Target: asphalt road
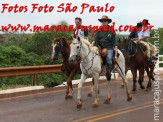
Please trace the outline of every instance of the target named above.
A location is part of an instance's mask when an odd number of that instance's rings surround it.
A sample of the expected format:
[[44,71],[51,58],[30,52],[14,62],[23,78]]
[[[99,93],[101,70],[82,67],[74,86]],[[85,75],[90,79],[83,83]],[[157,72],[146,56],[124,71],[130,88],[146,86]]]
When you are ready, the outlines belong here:
[[[92,122],[90,121],[111,122],[154,122],[154,107],[153,103],[154,99],[154,91],[151,90],[155,87],[154,86],[148,91],[140,89],[137,83],[137,89],[136,93],[132,93],[133,98],[131,102],[127,102],[126,92],[124,88],[121,88],[120,84],[120,80],[116,80],[118,81],[113,81],[112,90],[112,98],[110,104],[103,104],[104,101],[107,94],[107,82],[100,84],[100,100],[99,107],[95,108],[92,107],[94,99],[94,96],[90,97],[86,97],[89,90],[89,86],[83,87],[82,92],[82,97],[83,105],[81,109],[76,109],[76,94],[77,92],[75,88],[74,95],[73,99],[67,100],[64,99],[65,95],[65,89],[58,90],[40,94],[34,95],[23,96],[14,98],[0,99],[0,122],[58,122],[83,121],[87,121]],[[162,113],[163,105],[163,94],[160,94],[160,102],[159,109],[160,109],[159,116],[159,122],[163,122],[163,111]],[[163,80],[160,80],[160,90],[163,90]],[[132,88],[132,83],[130,79],[129,84],[130,88]],[[148,82],[144,82],[145,87]],[[163,75],[160,77],[163,79]],[[144,80],[147,81],[147,79]]]

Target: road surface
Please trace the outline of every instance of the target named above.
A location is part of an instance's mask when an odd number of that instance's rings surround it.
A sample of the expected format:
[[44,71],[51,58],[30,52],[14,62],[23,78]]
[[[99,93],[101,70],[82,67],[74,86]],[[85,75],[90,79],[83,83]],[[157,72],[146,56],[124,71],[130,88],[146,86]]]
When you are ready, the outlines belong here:
[[[92,105],[94,100],[94,96],[90,97],[86,97],[89,90],[89,86],[82,87],[82,97],[83,105],[81,109],[76,109],[76,97],[77,89],[74,90],[74,95],[73,99],[69,100],[64,100],[65,93],[65,89],[58,90],[34,95],[28,95],[19,97],[3,99],[0,100],[0,122],[69,122],[73,121],[75,122],[82,121],[86,121],[90,122],[94,121],[105,122],[154,122],[154,107],[153,103],[154,99],[154,91],[152,91],[153,87],[148,91],[140,89],[137,83],[137,89],[136,93],[132,93],[133,98],[131,102],[127,102],[127,99],[125,89],[120,87],[120,80],[115,80],[117,81],[113,81],[112,90],[112,98],[110,104],[103,104],[104,101],[107,94],[107,80],[99,85],[100,89],[100,100],[99,107],[93,109]],[[160,94],[160,101],[159,110],[160,108],[159,117],[159,122],[163,122],[163,114],[162,110],[163,106],[163,94]],[[160,84],[160,90],[163,90],[163,82],[161,79]],[[132,82],[133,81],[129,80],[130,89],[132,89]],[[145,87],[148,82],[144,82]],[[147,81],[146,77],[144,81]],[[161,77],[163,80],[163,75]]]

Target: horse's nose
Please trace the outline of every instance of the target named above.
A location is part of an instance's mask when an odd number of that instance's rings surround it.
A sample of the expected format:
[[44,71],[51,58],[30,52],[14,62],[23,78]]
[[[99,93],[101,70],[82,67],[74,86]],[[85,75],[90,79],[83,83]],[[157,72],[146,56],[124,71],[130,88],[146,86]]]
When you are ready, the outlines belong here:
[[69,56],[69,63],[74,63],[75,61],[75,56],[71,56],[70,58]]
[[69,61],[68,59],[69,63],[71,63],[73,62],[73,58],[71,57],[69,57]]

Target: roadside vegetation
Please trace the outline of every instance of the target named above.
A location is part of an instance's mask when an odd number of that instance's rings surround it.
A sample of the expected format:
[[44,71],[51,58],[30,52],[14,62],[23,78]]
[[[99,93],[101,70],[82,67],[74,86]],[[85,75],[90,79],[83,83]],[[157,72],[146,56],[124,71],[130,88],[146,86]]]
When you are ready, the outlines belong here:
[[[7,67],[12,67],[29,66],[46,65],[61,64],[62,60],[61,55],[59,59],[59,60],[55,62],[51,60],[52,46],[52,36],[57,37],[55,38],[61,37],[65,37],[66,39],[71,41],[70,35],[74,32],[37,32],[33,34],[18,33],[14,33],[9,32],[0,35],[0,68]],[[5,89],[19,87],[27,86],[31,86],[32,82],[33,76],[19,76],[15,77],[10,77],[0,78],[0,89]],[[43,85],[46,87],[53,87],[62,83],[66,81],[66,75],[62,73],[58,73],[56,74],[48,74],[38,75],[37,82],[38,80],[38,85]],[[161,40],[163,40],[163,28],[160,28],[160,50],[160,54],[163,54],[163,43]],[[123,35],[117,34],[117,40],[121,39],[122,41],[123,39]],[[91,31],[89,34],[89,41],[92,41],[91,35]],[[59,23],[62,25],[67,24],[65,21],[63,21]],[[80,75],[77,74],[74,79],[79,79]],[[156,41],[152,38],[150,38],[150,42],[152,42]],[[151,36],[152,37],[154,33],[152,29]]]

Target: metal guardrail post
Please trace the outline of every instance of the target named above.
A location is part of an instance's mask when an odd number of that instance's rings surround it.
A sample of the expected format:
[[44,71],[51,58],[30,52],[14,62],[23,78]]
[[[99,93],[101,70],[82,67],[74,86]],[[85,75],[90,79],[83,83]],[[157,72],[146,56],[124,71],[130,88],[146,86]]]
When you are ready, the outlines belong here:
[[33,84],[31,85],[36,86],[37,86],[37,75],[35,73],[33,76]]

